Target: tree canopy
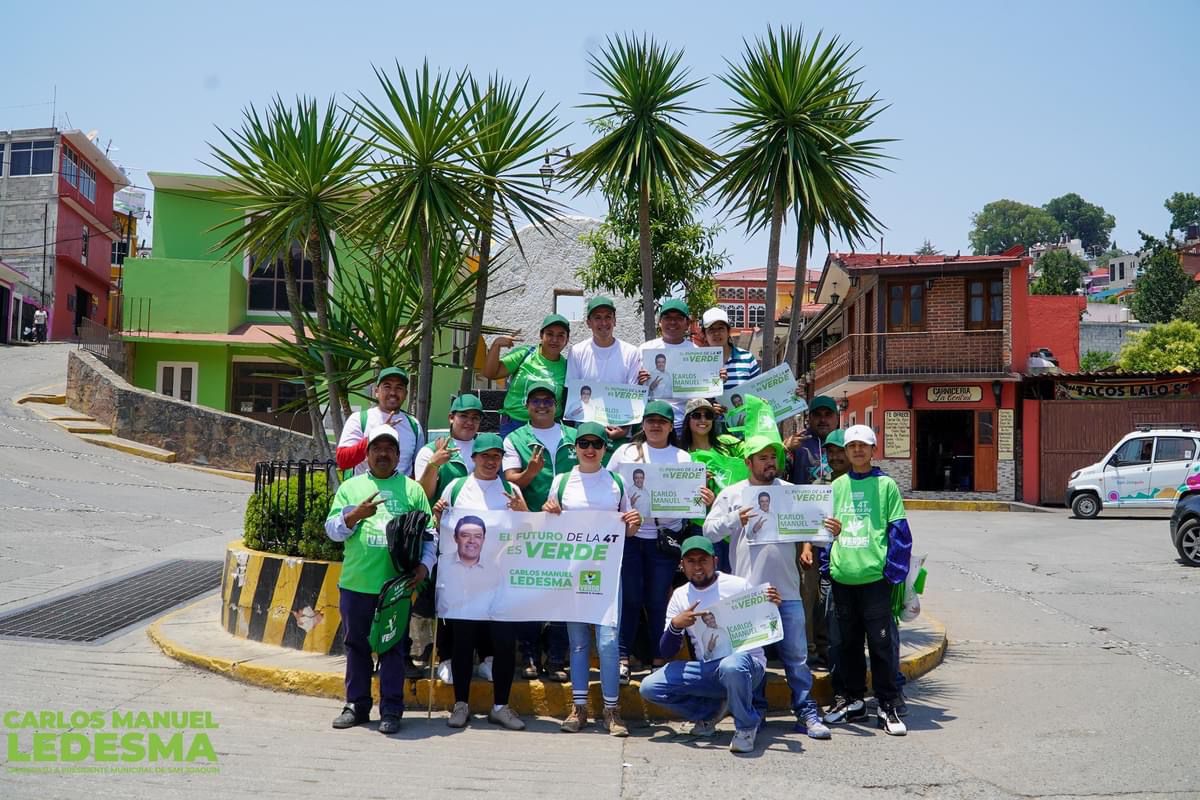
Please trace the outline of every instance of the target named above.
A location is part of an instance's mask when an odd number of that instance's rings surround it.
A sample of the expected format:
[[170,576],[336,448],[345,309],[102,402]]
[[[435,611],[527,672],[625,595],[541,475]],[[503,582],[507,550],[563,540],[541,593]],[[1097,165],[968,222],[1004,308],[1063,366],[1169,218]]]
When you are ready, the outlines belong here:
[[1008,199],[1001,199],[986,204],[981,211],[972,216],[973,228],[969,234],[969,240],[974,254],[978,255],[999,253],[1017,244],[1027,249],[1035,244],[1057,240],[1061,233],[1061,224],[1045,209]]
[[1135,292],[1130,306],[1139,322],[1154,323],[1168,322],[1175,317],[1185,296],[1196,284],[1182,269],[1179,255],[1174,248],[1175,242],[1171,240],[1163,240],[1142,234],[1145,244],[1145,250],[1151,254],[1141,262],[1142,273],[1135,283]]
[[1200,370],[1200,325],[1182,320],[1175,320],[1170,322],[1157,324],[1147,330],[1133,334],[1121,350],[1118,357],[1119,366],[1125,371],[1144,372],[1166,372],[1180,368],[1195,371]]
[[925,238],[920,248],[916,250],[916,255],[937,255],[942,252],[927,238]]
[[1085,262],[1065,249],[1061,248],[1048,251],[1036,261],[1035,268],[1040,272],[1031,287],[1031,293],[1037,295],[1065,295],[1072,294],[1080,287],[1082,278],[1087,269]]
[[1069,193],[1048,201],[1043,207],[1058,223],[1062,232],[1069,238],[1079,238],[1085,250],[1090,251],[1094,248],[1106,249],[1110,242],[1110,234],[1115,225],[1115,217],[1105,211],[1103,207],[1089,202],[1076,193]]
[[1189,224],[1200,223],[1200,196],[1190,192],[1175,192],[1164,202],[1164,206],[1171,215],[1171,230],[1186,230]]

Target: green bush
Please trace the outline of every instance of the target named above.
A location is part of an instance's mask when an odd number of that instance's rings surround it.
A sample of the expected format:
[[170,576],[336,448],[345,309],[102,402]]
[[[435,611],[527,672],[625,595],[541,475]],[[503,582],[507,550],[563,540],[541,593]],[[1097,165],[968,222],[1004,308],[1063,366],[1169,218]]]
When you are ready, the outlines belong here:
[[298,476],[286,480],[278,479],[250,497],[247,503],[244,521],[244,540],[247,547],[261,551],[320,560],[339,561],[343,560],[343,544],[327,539],[324,526],[332,496],[324,473],[315,473],[306,481],[304,517],[297,533],[299,514]]

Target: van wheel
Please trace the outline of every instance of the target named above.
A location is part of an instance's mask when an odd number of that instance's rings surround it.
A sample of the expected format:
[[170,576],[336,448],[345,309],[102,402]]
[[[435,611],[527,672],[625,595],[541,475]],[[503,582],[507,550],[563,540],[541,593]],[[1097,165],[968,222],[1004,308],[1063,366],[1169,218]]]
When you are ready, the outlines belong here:
[[1176,548],[1181,558],[1191,566],[1200,567],[1200,520],[1193,517],[1182,522],[1176,533]]
[[1101,505],[1098,496],[1090,492],[1085,492],[1076,495],[1071,504],[1071,508],[1075,517],[1085,519],[1095,518],[1099,513],[1101,509]]

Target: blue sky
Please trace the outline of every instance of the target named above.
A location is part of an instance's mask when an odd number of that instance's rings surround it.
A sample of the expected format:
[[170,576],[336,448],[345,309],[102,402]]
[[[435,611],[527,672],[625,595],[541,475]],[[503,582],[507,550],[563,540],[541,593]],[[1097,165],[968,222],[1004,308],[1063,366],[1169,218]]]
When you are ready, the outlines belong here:
[[[1172,191],[1200,191],[1200,101],[1195,92],[1200,2],[1033,2],[684,3],[610,0],[601,4],[525,3],[228,2],[199,3],[57,4],[52,19],[34,2],[5,10],[5,29],[29,34],[6,38],[6,86],[0,94],[0,129],[46,125],[51,119],[50,99],[56,85],[59,125],[100,131],[100,144],[112,143],[111,156],[145,186],[145,170],[201,171],[217,126],[233,127],[247,103],[261,105],[274,94],[324,96],[375,92],[371,64],[416,66],[425,58],[438,67],[526,78],[572,124],[560,142],[578,147],[589,140],[580,93],[597,88],[585,60],[611,32],[645,31],[685,51],[684,63],[708,84],[694,95],[694,104],[709,111],[728,103],[728,92],[716,77],[742,52],[742,39],[762,34],[768,24],[790,24],[841,36],[859,46],[864,84],[890,103],[873,132],[900,140],[889,147],[892,171],[866,183],[873,210],[886,226],[884,247],[891,252],[912,251],[927,237],[945,252],[966,251],[971,213],[1001,197],[1037,204],[1072,190],[1116,215],[1115,242],[1128,248],[1138,244],[1137,229],[1161,233],[1169,221],[1161,203]],[[766,236],[747,237],[731,224],[720,240],[736,269],[765,262]],[[711,141],[723,119],[708,112],[688,119],[691,134]],[[578,213],[602,215],[599,199],[584,197],[570,201]],[[793,263],[794,235],[785,234],[783,263]],[[811,263],[820,265],[827,248],[818,242]]]

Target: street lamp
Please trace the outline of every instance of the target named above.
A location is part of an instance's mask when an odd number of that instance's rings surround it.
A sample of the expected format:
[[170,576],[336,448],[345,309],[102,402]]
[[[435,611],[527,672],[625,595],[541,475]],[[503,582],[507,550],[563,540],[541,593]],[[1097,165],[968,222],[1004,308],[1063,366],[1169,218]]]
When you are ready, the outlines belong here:
[[545,155],[543,164],[539,169],[543,189],[548,194],[552,187],[553,178],[556,173],[555,165],[551,163],[553,157],[560,168],[563,162],[571,158],[571,154],[568,146],[560,148],[548,149]]

